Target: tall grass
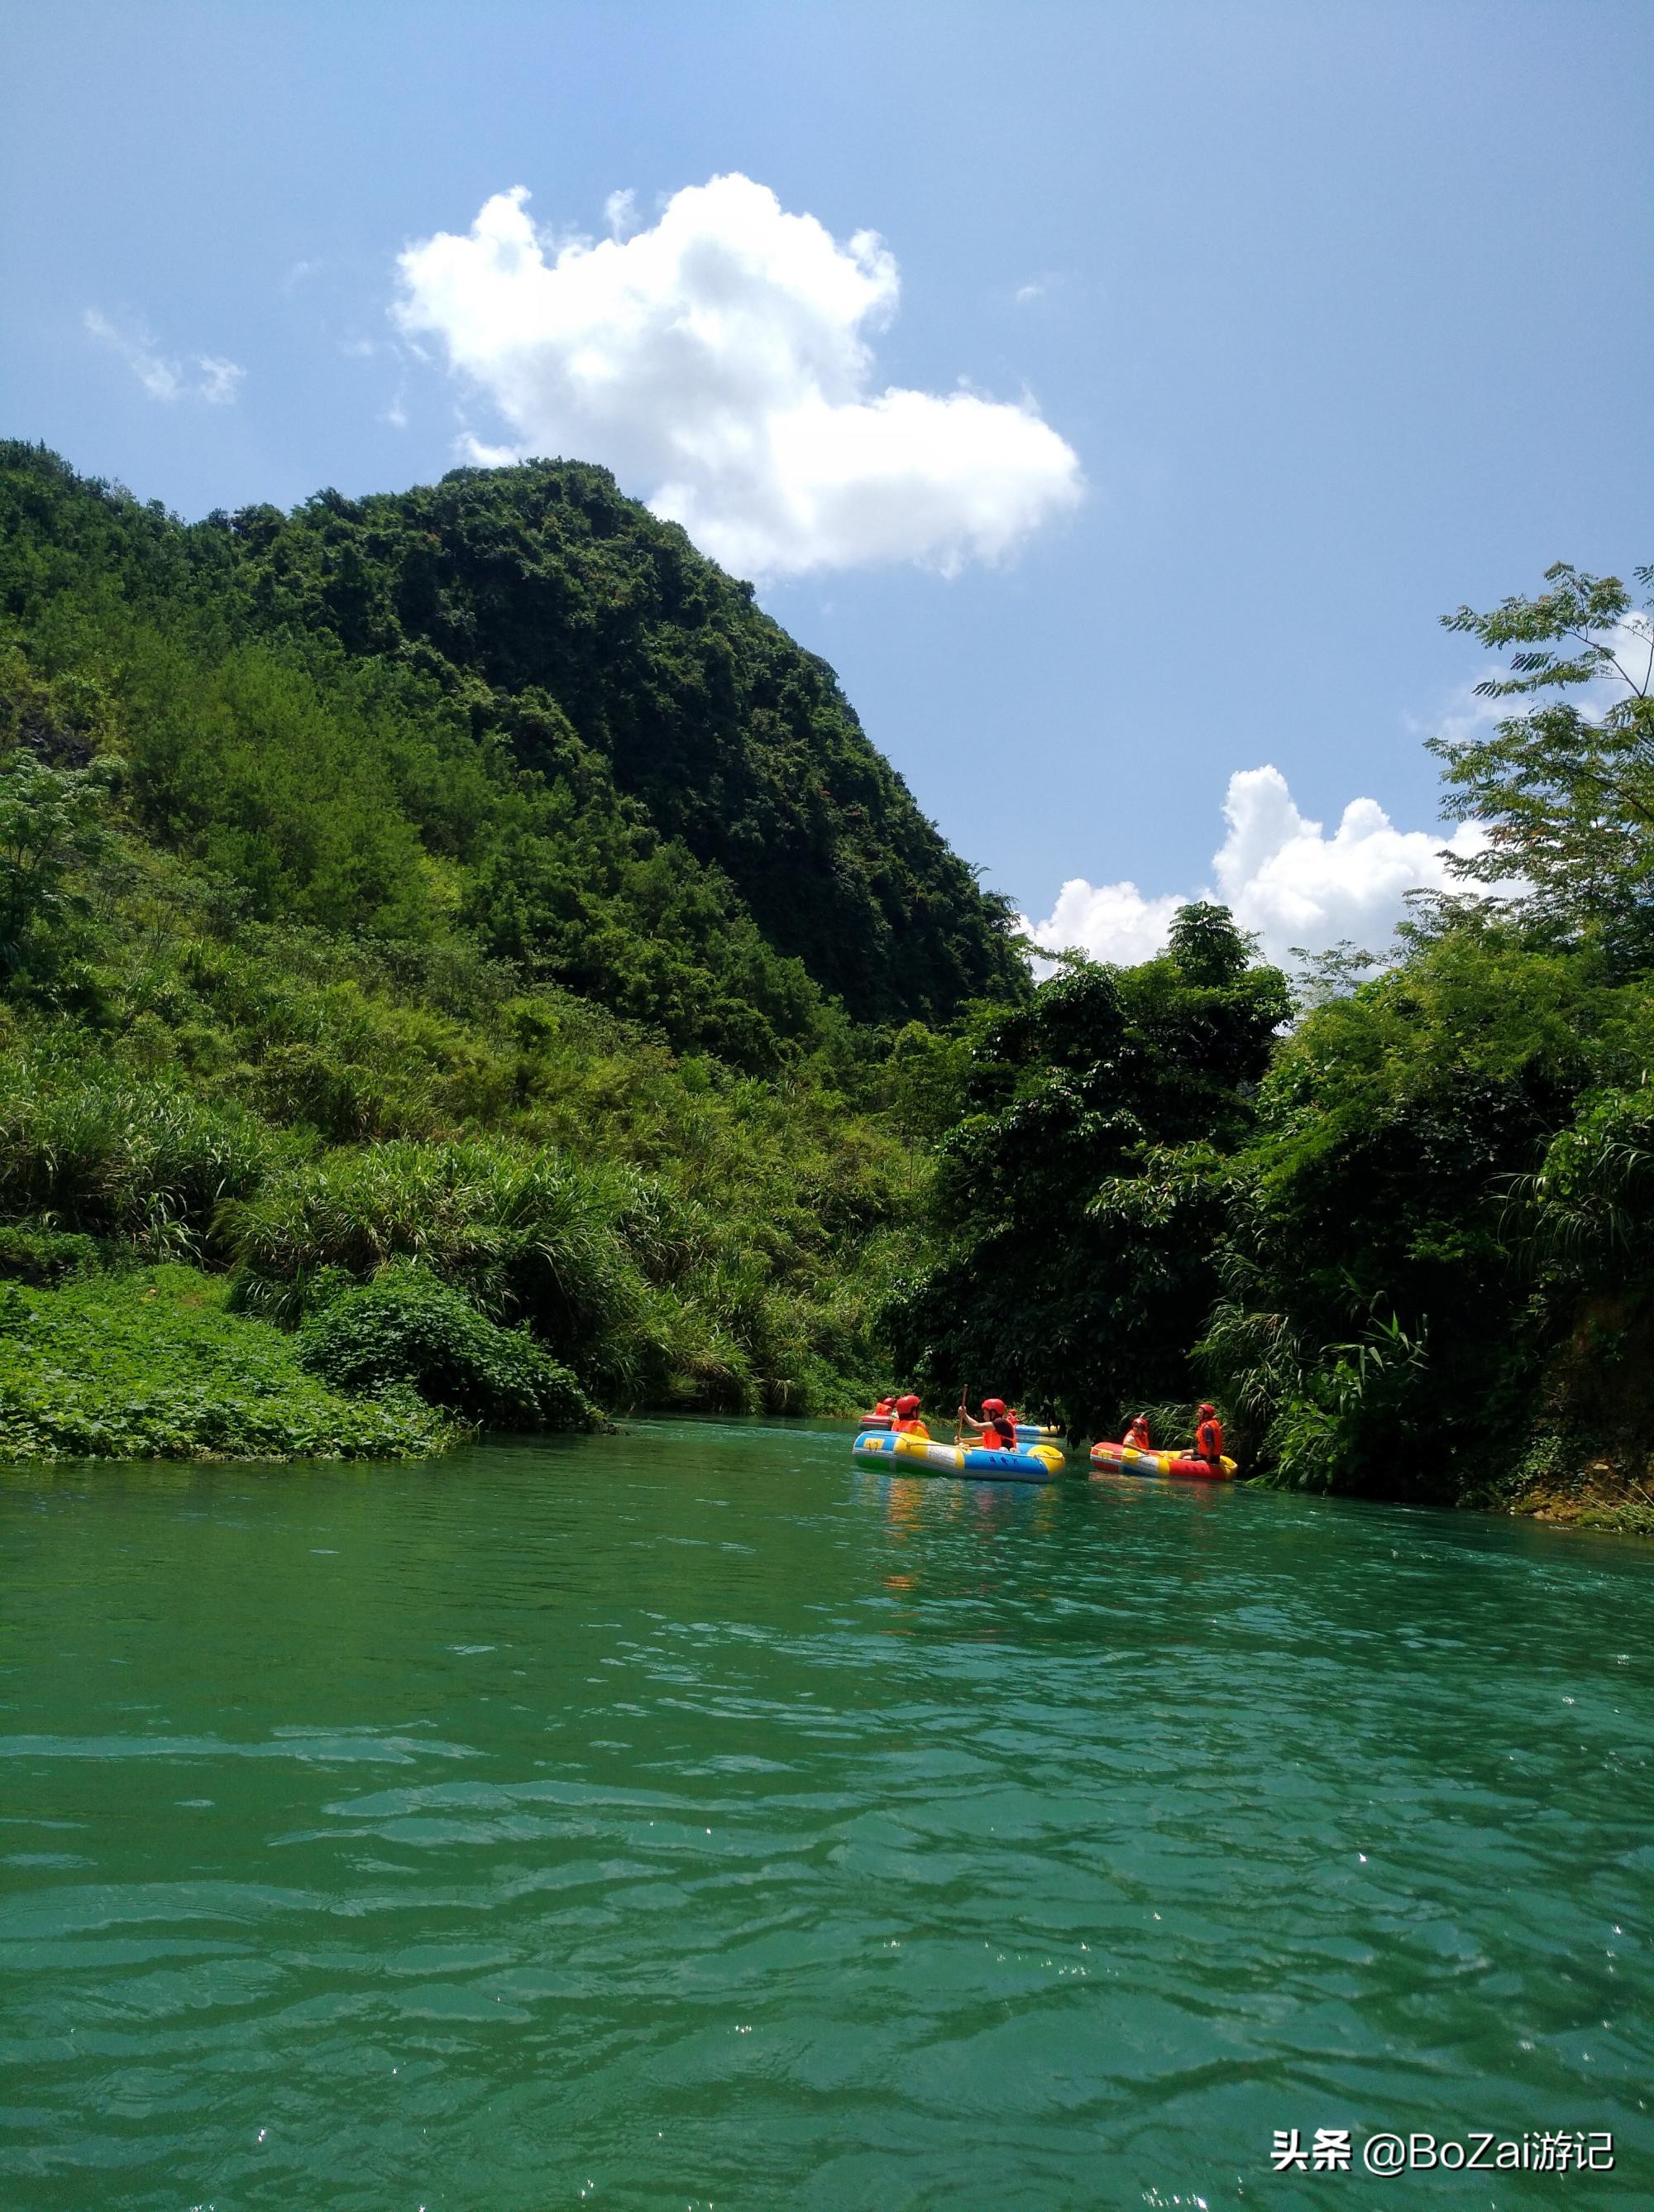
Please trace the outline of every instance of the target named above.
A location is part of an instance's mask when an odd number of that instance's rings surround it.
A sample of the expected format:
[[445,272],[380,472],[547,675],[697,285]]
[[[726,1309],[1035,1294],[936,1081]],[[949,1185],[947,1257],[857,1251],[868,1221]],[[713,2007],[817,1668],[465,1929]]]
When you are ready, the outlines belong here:
[[293,1146],[234,1103],[210,1103],[167,1084],[82,1060],[23,1050],[0,1061],[0,1218],[32,1221],[42,1228],[129,1241],[141,1253],[154,1258],[197,1256],[203,1251],[219,1209],[254,1192]]
[[618,1227],[628,1179],[614,1170],[585,1167],[550,1151],[530,1151],[495,1139],[474,1139],[447,1144],[403,1141],[331,1152],[223,1209],[219,1230],[237,1260],[233,1298],[238,1307],[293,1325],[305,1312],[325,1270],[367,1281],[393,1261],[417,1261],[499,1321],[527,1322],[542,1341],[598,1395],[630,1400],[651,1379],[650,1300],[642,1274]]

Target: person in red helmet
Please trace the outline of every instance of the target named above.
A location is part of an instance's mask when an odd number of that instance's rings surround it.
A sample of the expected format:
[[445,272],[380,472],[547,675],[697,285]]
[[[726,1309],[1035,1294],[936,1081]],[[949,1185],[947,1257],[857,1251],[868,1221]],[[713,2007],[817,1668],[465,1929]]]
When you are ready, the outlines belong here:
[[893,1429],[897,1433],[912,1435],[928,1441],[930,1433],[927,1426],[920,1417],[921,1400],[916,1395],[907,1394],[898,1398],[895,1403]]
[[983,1421],[978,1422],[966,1413],[962,1415],[964,1425],[979,1434],[983,1447],[988,1449],[1015,1451],[1017,1448],[1015,1422],[1002,1398],[988,1397],[982,1400]]
[[1133,1416],[1123,1441],[1124,1445],[1137,1450],[1147,1452],[1152,1449],[1149,1421],[1145,1411]]
[[1221,1472],[1224,1449],[1224,1432],[1215,1407],[1210,1402],[1203,1402],[1199,1406],[1194,1446],[1191,1455],[1203,1462],[1215,1473]]
[[873,1409],[875,1418],[889,1418],[894,1416],[898,1401],[893,1394],[880,1398]]

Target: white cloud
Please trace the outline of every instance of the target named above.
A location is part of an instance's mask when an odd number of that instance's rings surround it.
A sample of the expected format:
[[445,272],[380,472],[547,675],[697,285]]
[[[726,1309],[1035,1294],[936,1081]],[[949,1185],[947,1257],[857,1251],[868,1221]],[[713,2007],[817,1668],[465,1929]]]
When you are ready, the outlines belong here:
[[1409,890],[1445,888],[1453,882],[1446,854],[1469,858],[1486,843],[1484,834],[1470,823],[1461,823],[1445,841],[1438,830],[1398,830],[1376,800],[1361,797],[1348,803],[1331,838],[1325,836],[1321,823],[1301,816],[1281,772],[1271,766],[1232,775],[1224,804],[1228,834],[1213,864],[1220,892],[1243,927],[1260,932],[1266,951],[1280,958],[1294,945],[1317,951],[1346,939],[1378,950],[1403,915]]
[[242,367],[221,356],[198,355],[189,356],[189,363],[159,353],[151,337],[140,328],[123,330],[96,309],[88,308],[82,319],[88,334],[116,352],[127,365],[150,398],[166,402],[192,398],[211,404],[233,404],[245,372]]
[[1154,957],[1166,944],[1172,921],[1182,900],[1176,895],[1147,898],[1130,879],[1096,886],[1081,877],[1064,881],[1051,916],[1037,925],[1023,919],[1023,930],[1048,951],[1079,948],[1100,959],[1129,966]]
[[900,285],[895,259],[870,230],[840,243],[813,216],[786,214],[768,188],[733,173],[676,193],[653,227],[621,238],[633,211],[627,195],[612,196],[607,211],[615,237],[550,242],[533,228],[523,187],[490,198],[465,236],[438,233],[401,255],[400,326],[439,338],[451,368],[470,380],[497,408],[523,451],[601,460],[737,574],[772,576],[860,563],[917,561],[951,574],[966,559],[1004,556],[1045,518],[1077,502],[1083,488],[1077,456],[1027,402],[1008,404],[963,389],[945,395],[875,385],[869,337],[894,314]]
[[[1318,952],[1347,939],[1378,952],[1403,915],[1409,890],[1450,887],[1447,853],[1468,857],[1486,842],[1475,825],[1462,823],[1445,841],[1438,832],[1399,830],[1375,800],[1362,798],[1348,803],[1333,835],[1300,813],[1279,769],[1267,766],[1232,775],[1223,805],[1228,834],[1212,860],[1213,883],[1183,896],[1215,898],[1230,907],[1241,927],[1259,932],[1265,957],[1284,962],[1294,946]],[[1164,945],[1181,896],[1146,897],[1130,881],[1096,885],[1079,878],[1065,883],[1049,918],[1024,925],[1034,942],[1051,951],[1075,946],[1100,959],[1127,963],[1150,957]]]
[[223,357],[203,356],[196,357],[202,375],[195,394],[209,404],[230,404],[234,403],[239,384],[245,375],[245,368]]

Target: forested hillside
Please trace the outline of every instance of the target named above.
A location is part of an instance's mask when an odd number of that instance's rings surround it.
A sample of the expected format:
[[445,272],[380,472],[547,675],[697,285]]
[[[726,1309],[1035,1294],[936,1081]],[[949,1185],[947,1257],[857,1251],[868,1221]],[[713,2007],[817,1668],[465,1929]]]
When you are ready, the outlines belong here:
[[17,445],[0,450],[0,1452],[427,1449],[449,1417],[519,1426],[591,1419],[592,1402],[789,1410],[851,1402],[885,1371],[872,1321],[897,1249],[917,1233],[929,1030],[974,993],[1026,994],[1026,972],[999,911],[857,729],[828,671],[795,647],[736,586],[591,470],[560,466],[461,475],[433,490],[353,507],[326,495],[288,520],[267,509],[189,527]]
[[1210,1391],[1249,1471],[1275,1484],[1654,1522],[1654,736],[1647,638],[1624,586],[1558,568],[1542,592],[1451,622],[1510,659],[1501,721],[1441,750],[1449,803],[1487,832],[1457,895],[1421,901],[1382,973],[1336,956],[1292,987],[1216,907],[1185,906],[1161,957],[1124,969],[1067,956],[1036,990],[1005,922],[860,732],[832,679],[688,544],[584,466],[467,471],[411,494],[179,523],[19,446],[0,447],[0,1455],[428,1452],[463,1425],[569,1426],[634,1405],[792,1412],[843,1407],[900,1373],[942,1407],[994,1389],[1093,1437],[1147,1404],[1163,1437]]
[[674,526],[621,496],[605,471],[567,462],[456,472],[436,486],[353,502],[324,492],[288,517],[265,506],[188,526],[75,474],[42,449],[0,445],[0,619],[91,748],[117,731],[136,818],[154,838],[239,883],[251,914],[418,943],[459,923],[483,948],[653,1026],[675,1043],[756,1067],[820,1041],[839,1004],[857,1022],[948,1019],[971,999],[1026,988],[1003,902],[983,893],[860,729],[828,667],[798,647]]

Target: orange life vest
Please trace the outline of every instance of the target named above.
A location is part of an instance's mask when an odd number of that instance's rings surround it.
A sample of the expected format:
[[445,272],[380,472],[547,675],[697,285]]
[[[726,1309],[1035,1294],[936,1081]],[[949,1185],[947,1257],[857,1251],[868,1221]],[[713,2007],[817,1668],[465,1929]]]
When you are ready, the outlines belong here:
[[1223,1455],[1224,1434],[1221,1423],[1214,1417],[1199,1423],[1196,1435],[1195,1452],[1197,1456],[1214,1463],[1220,1462]]
[[1013,1451],[1018,1448],[1015,1427],[1008,1419],[991,1420],[984,1428],[981,1438],[983,1449]]
[[1132,1420],[1123,1443],[1132,1449],[1147,1451],[1152,1449],[1148,1423],[1141,1418]]
[[923,1419],[916,1418],[898,1419],[892,1424],[894,1432],[917,1436],[928,1440],[930,1433],[928,1428]]

